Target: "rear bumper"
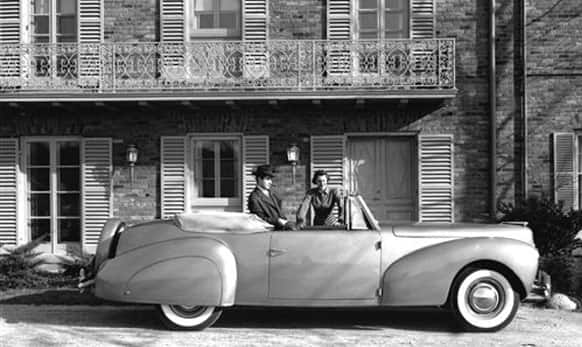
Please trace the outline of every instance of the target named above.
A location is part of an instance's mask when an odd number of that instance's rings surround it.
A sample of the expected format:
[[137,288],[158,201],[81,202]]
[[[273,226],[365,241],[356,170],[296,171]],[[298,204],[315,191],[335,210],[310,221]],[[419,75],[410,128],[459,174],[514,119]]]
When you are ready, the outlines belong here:
[[544,303],[550,298],[551,294],[551,278],[546,272],[539,270],[537,274],[531,289],[528,295],[524,301],[534,303]]

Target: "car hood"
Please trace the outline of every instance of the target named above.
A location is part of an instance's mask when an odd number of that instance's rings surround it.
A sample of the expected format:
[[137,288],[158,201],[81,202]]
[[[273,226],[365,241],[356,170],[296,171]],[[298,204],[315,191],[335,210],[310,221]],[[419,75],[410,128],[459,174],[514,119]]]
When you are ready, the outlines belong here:
[[392,226],[392,230],[397,237],[434,238],[459,238],[482,237],[494,237],[515,239],[533,245],[533,235],[531,230],[524,223],[518,222],[516,223],[484,224],[469,223],[437,224],[422,223],[403,225],[396,225]]

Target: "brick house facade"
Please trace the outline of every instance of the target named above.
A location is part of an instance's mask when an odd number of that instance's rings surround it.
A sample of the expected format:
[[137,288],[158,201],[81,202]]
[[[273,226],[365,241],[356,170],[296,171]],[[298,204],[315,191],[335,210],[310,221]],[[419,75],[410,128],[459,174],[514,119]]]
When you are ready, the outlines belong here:
[[[200,30],[203,19],[209,28],[222,20],[218,9],[195,10],[194,1],[77,0],[77,41],[88,50],[79,52],[72,80],[87,78],[74,86],[50,85],[63,75],[30,89],[21,81],[34,74],[25,68],[34,51],[20,50],[20,63],[15,64],[11,50],[4,48],[4,65],[0,62],[0,187],[6,193],[0,201],[0,210],[9,217],[0,227],[0,243],[25,243],[40,230],[50,228],[52,251],[59,251],[59,227],[82,229],[72,239],[91,252],[104,219],[112,215],[131,221],[166,217],[181,210],[204,208],[244,210],[244,198],[253,184],[249,169],[262,162],[269,162],[279,170],[273,188],[284,198],[284,211],[292,220],[315,167],[330,170],[333,184],[363,194],[367,200],[379,200],[374,212],[381,220],[438,221],[491,221],[492,202],[491,159],[497,158],[494,202],[515,200],[521,183],[519,141],[514,124],[520,124],[515,109],[517,98],[514,45],[514,1],[497,1],[496,30],[497,34],[496,157],[491,155],[489,40],[488,3],[483,1],[395,1],[389,6],[380,1],[376,9],[364,8],[366,1],[346,0],[242,1],[229,28]],[[453,88],[423,87],[431,78],[404,87],[392,86],[387,81],[370,85],[370,90],[354,88],[355,79],[324,81],[324,88],[300,89],[265,89],[264,82],[284,75],[272,64],[265,78],[255,78],[267,59],[262,42],[298,47],[297,57],[313,57],[315,63],[300,63],[315,70],[316,64],[326,64],[323,79],[348,71],[367,69],[378,75],[378,51],[368,51],[367,67],[362,67],[363,56],[345,55],[346,46],[331,46],[332,40],[359,42],[370,30],[363,20],[371,13],[384,21],[382,39],[400,38],[407,42],[446,38],[454,39]],[[549,139],[552,132],[573,132],[578,127],[573,123],[580,104],[575,100],[578,68],[563,66],[559,73],[546,66],[547,59],[575,60],[532,45],[554,43],[531,37],[551,25],[551,16],[579,7],[575,1],[565,1],[551,14],[528,26],[528,165],[542,168],[527,171],[527,185],[530,193],[551,194],[553,189]],[[230,59],[224,44],[203,46],[226,59],[218,65],[243,72],[233,78],[254,80],[244,90],[211,91],[224,80],[209,77],[215,70],[205,70],[202,76],[188,69],[189,78],[207,78],[205,86],[182,87],[192,82],[172,74],[169,84],[150,84],[185,66],[181,59],[202,49],[198,41],[232,39],[234,48],[246,41],[259,42],[250,50],[233,49],[240,55]],[[41,37],[37,30],[8,19],[0,25],[17,30],[16,43],[28,48]],[[6,1],[0,10],[20,18],[40,18],[44,12],[26,5],[32,1]],[[301,150],[294,177],[285,151],[290,144],[297,144]],[[556,103],[553,129],[548,128],[546,99],[561,96],[567,100]],[[549,8],[543,1],[527,1],[528,17],[539,15]],[[129,144],[139,149],[138,161],[131,170],[125,159]],[[68,189],[59,188],[66,171],[81,178]],[[361,169],[362,180],[354,174],[353,161],[375,162],[375,166]],[[422,65],[421,50],[407,46],[407,56]],[[47,18],[56,23],[66,15],[48,6]],[[78,205],[62,216],[59,209],[61,198]],[[234,176],[217,174],[226,161],[234,165]],[[575,27],[573,23],[551,29],[557,37]],[[70,164],[59,162],[68,152],[81,157],[79,161]],[[0,34],[0,44],[16,44],[12,35]],[[214,160],[213,173],[202,172],[204,163]],[[129,90],[128,82],[140,80],[140,90]],[[285,67],[294,79],[304,81],[294,69]],[[365,180],[380,186],[377,197]],[[557,85],[555,90],[540,93],[549,83]],[[280,52],[267,48],[270,61]],[[217,199],[202,198],[209,188]],[[111,83],[128,88],[111,92]],[[103,59],[99,69],[90,70],[98,59]],[[115,66],[110,69],[105,61],[112,56]],[[48,174],[46,182],[31,177]],[[179,50],[185,45],[195,47],[193,51]],[[216,191],[230,190],[235,191],[222,196]],[[72,152],[62,142],[74,143]],[[63,35],[57,28],[52,40]],[[278,55],[277,63],[290,64]],[[95,42],[100,52],[89,49]],[[445,55],[436,60],[444,65]],[[341,62],[348,56],[350,66]],[[214,153],[210,160],[203,153]]]

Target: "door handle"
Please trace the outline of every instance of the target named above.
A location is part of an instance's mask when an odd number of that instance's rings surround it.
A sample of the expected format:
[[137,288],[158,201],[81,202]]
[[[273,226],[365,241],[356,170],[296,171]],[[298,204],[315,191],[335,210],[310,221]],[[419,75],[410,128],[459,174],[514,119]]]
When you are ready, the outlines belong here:
[[274,257],[279,256],[287,252],[285,251],[287,250],[277,249],[271,249],[268,251],[268,255],[271,257]]

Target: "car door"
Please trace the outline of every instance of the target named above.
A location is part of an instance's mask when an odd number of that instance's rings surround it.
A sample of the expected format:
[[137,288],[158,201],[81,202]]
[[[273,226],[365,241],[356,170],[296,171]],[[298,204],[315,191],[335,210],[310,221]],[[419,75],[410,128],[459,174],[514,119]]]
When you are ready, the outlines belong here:
[[381,252],[378,246],[380,238],[379,233],[373,230],[357,231],[340,230],[336,231],[319,231],[273,232],[270,241],[269,259],[269,297],[280,299],[318,300],[325,299],[374,299],[379,285]]

